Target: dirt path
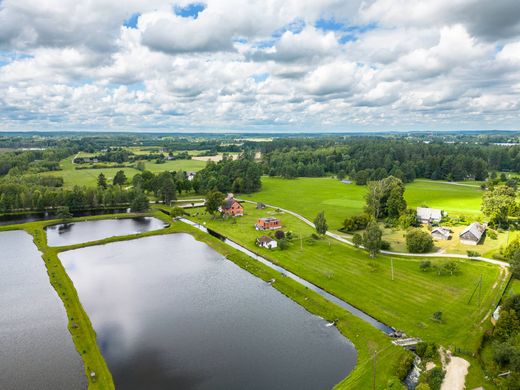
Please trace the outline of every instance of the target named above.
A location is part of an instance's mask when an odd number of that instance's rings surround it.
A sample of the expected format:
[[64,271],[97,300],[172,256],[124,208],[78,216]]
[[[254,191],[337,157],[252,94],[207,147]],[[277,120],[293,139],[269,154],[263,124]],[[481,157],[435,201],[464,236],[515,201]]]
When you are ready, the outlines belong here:
[[451,354],[448,350],[446,353],[449,357],[449,361],[445,367],[446,371],[445,377],[441,386],[441,390],[465,390],[465,378],[467,374],[470,363],[464,359],[459,357],[451,356]]

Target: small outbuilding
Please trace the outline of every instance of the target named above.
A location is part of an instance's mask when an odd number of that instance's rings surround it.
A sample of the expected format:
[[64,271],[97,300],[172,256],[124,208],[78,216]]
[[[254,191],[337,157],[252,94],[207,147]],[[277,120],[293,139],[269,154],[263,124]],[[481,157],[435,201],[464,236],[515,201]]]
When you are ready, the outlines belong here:
[[260,202],[259,201],[256,205],[256,209],[260,209],[262,210],[266,208],[266,205],[264,203]]
[[481,240],[487,228],[487,224],[482,224],[478,222],[474,222],[467,227],[460,233],[459,237],[462,244],[469,245],[477,245]]
[[417,221],[423,224],[439,223],[441,221],[443,214],[442,215],[442,210],[424,207],[417,207],[416,212],[417,217]]
[[438,228],[434,228],[431,232],[431,234],[434,239],[441,240],[449,240],[451,237],[451,230],[448,229],[443,227],[436,227]]
[[256,242],[258,246],[263,247],[268,249],[272,249],[277,247],[277,241],[267,236],[263,236],[256,239]]
[[282,227],[281,222],[277,218],[267,217],[265,218],[259,218],[255,226],[257,230],[272,230],[279,229]]

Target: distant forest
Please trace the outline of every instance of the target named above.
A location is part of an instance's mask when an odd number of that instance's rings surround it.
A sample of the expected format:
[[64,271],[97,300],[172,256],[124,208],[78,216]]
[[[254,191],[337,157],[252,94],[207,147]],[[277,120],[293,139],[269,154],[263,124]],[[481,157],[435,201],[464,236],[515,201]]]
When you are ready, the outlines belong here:
[[506,146],[487,143],[463,142],[446,143],[440,140],[431,142],[413,139],[369,137],[362,138],[330,139],[279,139],[269,143],[264,143],[260,146],[263,153],[262,161],[264,173],[273,176],[281,176],[286,178],[303,177],[316,177],[334,174],[342,178],[347,176],[355,180],[357,184],[364,184],[372,180],[380,180],[391,175],[399,178],[408,183],[419,177],[440,180],[460,181],[465,179],[483,180],[493,171],[520,172],[520,146],[516,145]]

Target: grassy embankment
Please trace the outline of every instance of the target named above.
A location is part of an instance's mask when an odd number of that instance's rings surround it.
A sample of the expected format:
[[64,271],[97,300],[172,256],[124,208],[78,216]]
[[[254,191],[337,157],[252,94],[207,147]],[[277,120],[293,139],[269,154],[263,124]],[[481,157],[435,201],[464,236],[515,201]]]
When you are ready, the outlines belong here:
[[[134,175],[140,173],[137,169],[128,167],[120,168],[107,168],[85,169],[75,169],[78,165],[73,164],[72,160],[74,156],[70,156],[60,162],[60,166],[62,170],[42,173],[44,175],[63,177],[64,181],[64,187],[71,188],[76,185],[81,186],[96,187],[99,174],[103,173],[110,184],[113,178],[118,171],[123,170],[129,181]],[[205,167],[206,162],[194,160],[174,160],[168,161],[161,164],[157,164],[151,161],[145,161],[145,165],[146,169],[154,173],[166,171],[177,171],[181,170],[188,171],[198,171]]]
[[[89,389],[113,389],[114,385],[110,372],[97,345],[95,332],[87,315],[82,306],[74,286],[63,267],[58,257],[59,253],[68,250],[155,235],[177,233],[189,233],[198,240],[204,242],[242,268],[265,281],[275,279],[273,287],[311,312],[328,320],[338,320],[336,325],[340,332],[353,342],[357,350],[357,366],[337,387],[347,389],[370,388],[372,384],[372,354],[377,351],[377,389],[384,389],[388,380],[394,374],[396,364],[407,352],[391,344],[389,338],[363,321],[333,304],[289,278],[283,278],[275,271],[237,251],[215,238],[181,222],[173,222],[170,227],[155,231],[125,236],[113,237],[97,241],[63,247],[48,247],[44,228],[59,221],[43,221],[17,225],[0,227],[0,231],[22,229],[32,235],[46,265],[50,281],[64,304],[69,321],[68,327],[75,345],[85,364],[85,372],[89,380]],[[103,219],[117,217],[130,217],[126,214],[120,215],[107,215],[75,219],[80,220]],[[159,212],[149,213],[170,223],[169,218]],[[90,376],[90,372],[96,372],[95,379]]]
[[[271,210],[256,210],[254,205],[245,205],[246,215],[235,220],[215,220],[201,211],[195,219],[211,228],[241,244],[361,309],[381,321],[427,341],[432,341],[453,349],[458,348],[472,353],[477,350],[481,336],[488,323],[485,319],[501,297],[507,278],[507,272],[502,273],[498,266],[476,261],[453,259],[459,265],[460,271],[453,275],[438,275],[435,271],[423,272],[419,269],[420,258],[379,256],[371,260],[365,252],[331,239],[312,241],[307,239],[314,230],[293,216]],[[255,230],[253,226],[257,218],[268,215],[280,217],[286,231],[292,231],[296,237],[287,250],[269,250],[255,247],[255,238],[263,234]],[[481,303],[479,307],[477,294],[468,302],[482,274]],[[441,310],[443,318],[442,322],[432,321],[432,313]],[[431,259],[432,263],[440,265],[451,259]],[[394,268],[394,281],[391,277],[391,261]]]
[[[362,213],[365,203],[366,186],[360,186],[353,184],[344,184],[333,178],[301,178],[289,180],[280,178],[262,177],[262,188],[259,192],[241,197],[271,204],[294,211],[312,220],[318,212],[325,211],[330,230],[335,230],[341,227],[346,217]],[[479,217],[482,193],[479,188],[460,186],[438,182],[423,182],[417,181],[406,185],[405,198],[410,208],[424,205],[445,210],[451,215],[464,215],[468,217]]]

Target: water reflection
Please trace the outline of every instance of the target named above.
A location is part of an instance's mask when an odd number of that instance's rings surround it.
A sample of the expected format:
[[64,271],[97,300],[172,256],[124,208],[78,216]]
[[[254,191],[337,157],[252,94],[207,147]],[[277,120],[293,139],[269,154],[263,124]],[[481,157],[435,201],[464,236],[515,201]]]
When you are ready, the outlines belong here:
[[163,228],[166,224],[158,219],[150,217],[139,217],[135,218],[114,219],[106,220],[96,220],[80,222],[64,223],[47,227],[47,239],[49,246],[61,246],[77,244],[92,241],[98,240],[114,236],[120,236],[156,230]]
[[99,344],[112,372],[118,389],[329,389],[349,373],[355,363],[356,353],[351,343],[340,335],[336,328],[326,326],[326,322],[312,315],[265,283],[239,268],[205,245],[184,234],[152,237],[61,253],[60,257],[75,285],[97,333]]
[[1,250],[0,263],[0,389],[19,390],[31,389],[56,390],[85,389],[87,386],[81,358],[76,351],[67,328],[67,317],[61,301],[50,284],[43,261],[32,241],[32,237],[22,231],[0,232],[0,246]]

